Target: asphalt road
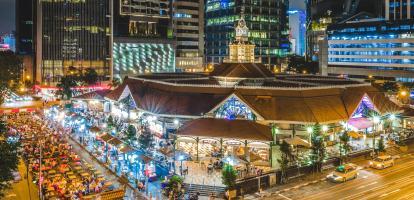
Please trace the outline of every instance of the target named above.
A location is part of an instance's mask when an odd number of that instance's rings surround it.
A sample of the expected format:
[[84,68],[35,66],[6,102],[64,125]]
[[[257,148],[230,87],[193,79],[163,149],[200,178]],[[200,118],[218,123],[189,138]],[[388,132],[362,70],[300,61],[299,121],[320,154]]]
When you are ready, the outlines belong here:
[[[383,170],[370,169],[370,168],[360,170],[357,179],[351,180],[344,183],[332,183],[328,181],[323,181],[296,189],[294,189],[267,197],[264,199],[302,200],[300,199],[313,200],[329,200],[333,199],[348,200],[374,200],[372,199],[379,200],[387,199],[391,200],[414,199],[414,155],[407,155],[409,156],[397,159],[394,166]],[[365,161],[360,164],[360,166],[367,165],[369,161]]]
[[26,167],[22,160],[20,159],[21,160],[18,167],[18,170],[21,176],[22,180],[12,184],[10,190],[6,192],[5,196],[3,198],[6,200],[37,200],[39,199],[37,186],[32,182],[32,177],[30,173],[29,174],[29,180],[27,180],[26,173]]

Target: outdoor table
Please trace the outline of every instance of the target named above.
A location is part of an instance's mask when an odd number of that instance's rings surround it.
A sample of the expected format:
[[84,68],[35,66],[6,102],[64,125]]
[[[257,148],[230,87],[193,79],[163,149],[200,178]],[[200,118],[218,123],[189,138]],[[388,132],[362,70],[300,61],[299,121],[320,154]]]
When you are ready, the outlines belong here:
[[81,166],[77,166],[73,168],[78,171],[78,170],[82,170],[82,167]]
[[100,171],[95,171],[94,174],[99,177],[99,175],[103,175],[102,174]]
[[85,172],[80,174],[82,177],[86,177],[91,175]]
[[48,174],[55,174],[57,172],[54,170],[50,170],[49,169]]
[[69,175],[68,178],[72,180],[77,178],[76,177],[75,175],[74,175]]
[[75,173],[73,171],[69,171],[65,173],[68,175],[73,175]]

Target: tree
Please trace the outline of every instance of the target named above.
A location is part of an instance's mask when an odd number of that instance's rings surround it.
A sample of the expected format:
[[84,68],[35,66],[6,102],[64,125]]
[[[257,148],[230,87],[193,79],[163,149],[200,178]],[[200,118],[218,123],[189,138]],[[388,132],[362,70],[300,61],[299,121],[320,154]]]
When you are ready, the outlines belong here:
[[232,189],[234,188],[236,184],[237,174],[236,170],[234,170],[233,166],[229,165],[230,164],[225,164],[222,170],[222,182],[228,189]]
[[135,126],[131,125],[130,124],[127,128],[127,130],[125,132],[126,137],[129,143],[130,143],[136,140],[136,130]]
[[122,105],[123,109],[126,109],[128,117],[128,123],[130,119],[130,113],[131,109],[134,109],[135,107],[135,103],[131,95],[128,95],[128,96],[121,100],[120,103]]
[[324,141],[324,137],[321,133],[321,128],[319,124],[317,123],[316,123],[313,128],[312,134],[311,136],[312,146],[311,148],[312,152],[310,157],[313,165],[318,173],[319,172],[321,171],[322,164],[325,158],[326,151]]
[[70,99],[72,96],[72,88],[76,86],[77,85],[76,81],[76,77],[72,76],[63,76],[60,81],[57,85],[57,86],[59,89],[58,94],[61,95],[62,99]]
[[378,145],[376,149],[378,153],[379,152],[385,152],[385,147],[384,142],[382,136],[378,142]]
[[397,92],[399,87],[398,86],[396,82],[387,81],[385,82],[381,85],[381,89],[385,92]]
[[167,185],[164,190],[165,190],[165,194],[170,198],[168,199],[180,199],[183,197],[184,193],[183,186],[182,188],[183,183],[183,179],[179,176],[177,175],[173,175],[169,180]]
[[348,154],[351,150],[351,145],[349,144],[350,138],[347,132],[345,132],[341,135],[339,136],[340,142],[340,154],[341,160],[345,160],[346,162]]
[[14,179],[12,171],[17,171],[19,161],[18,157],[18,153],[17,150],[20,144],[17,142],[8,142],[6,139],[6,135],[7,129],[6,124],[4,121],[0,121],[0,161],[1,159],[0,166],[0,197],[4,196],[4,191],[9,188],[10,188],[10,181]]
[[120,79],[118,78],[113,78],[112,82],[110,84],[111,87],[114,88],[118,87],[121,83]]
[[280,146],[281,156],[281,158],[277,160],[280,165],[281,173],[281,182],[282,184],[287,182],[287,179],[286,172],[289,166],[289,164],[291,160],[290,158],[293,158],[289,144],[285,141],[284,140]]
[[8,89],[16,89],[19,84],[21,76],[22,70],[22,60],[11,51],[0,51],[0,103],[1,105],[4,101],[7,95],[8,91]]
[[115,125],[114,119],[113,119],[112,115],[110,115],[107,120],[107,127],[110,129],[112,129]]
[[98,79],[98,73],[92,68],[87,68],[85,71],[85,73],[83,77],[83,80],[90,85],[93,85],[97,83]]
[[149,147],[150,149],[152,142],[153,144],[154,139],[152,134],[149,128],[145,125],[142,130],[140,135],[138,139],[139,145],[140,143],[140,147],[143,151],[147,151]]
[[296,73],[314,74],[317,73],[319,71],[319,67],[317,62],[310,61],[306,61],[304,57],[296,55],[291,55],[293,56],[289,56],[289,58],[287,70],[288,71]]

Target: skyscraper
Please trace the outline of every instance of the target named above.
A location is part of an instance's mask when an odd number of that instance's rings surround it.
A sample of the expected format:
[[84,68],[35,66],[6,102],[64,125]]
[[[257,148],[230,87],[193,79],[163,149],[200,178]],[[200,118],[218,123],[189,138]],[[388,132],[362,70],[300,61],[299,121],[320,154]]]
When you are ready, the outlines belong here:
[[261,1],[257,0],[248,1],[238,0],[206,0],[205,29],[206,63],[221,63],[225,57],[229,54],[228,49],[228,44],[235,36],[234,29],[235,25],[240,18],[242,12],[243,12],[247,26],[250,30],[249,34],[249,38],[252,43],[256,45],[255,52],[256,57],[264,64],[268,66],[274,66],[279,64],[289,51],[288,28],[288,17],[287,15],[288,1],[284,0],[265,0]]
[[411,19],[414,18],[414,0],[385,0],[385,18],[388,20]]
[[171,22],[171,13],[170,2],[166,0],[138,1],[132,0],[113,0],[113,45],[112,49],[113,61],[114,77],[121,79],[126,76],[132,76],[145,73],[170,72],[175,72],[175,42],[173,39],[173,32]]
[[204,0],[173,0],[172,7],[172,14],[174,35],[176,39],[176,64],[177,70],[191,72],[198,72],[203,70],[204,41]]
[[37,0],[37,9],[36,58],[36,79],[40,82],[48,85],[57,83],[61,77],[68,73],[70,67],[74,67],[81,71],[92,67],[98,74],[101,80],[107,80],[111,77],[110,58],[110,1],[106,0],[58,1],[41,1]]

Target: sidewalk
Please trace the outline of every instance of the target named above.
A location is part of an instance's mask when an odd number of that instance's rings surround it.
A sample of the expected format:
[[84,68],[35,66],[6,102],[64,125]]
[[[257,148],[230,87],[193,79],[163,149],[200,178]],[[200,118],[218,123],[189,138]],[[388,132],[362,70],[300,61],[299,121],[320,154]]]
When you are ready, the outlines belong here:
[[[27,174],[30,176],[26,177],[27,171],[26,166],[21,158],[18,166],[18,170],[22,179],[19,182],[11,184],[11,190],[7,191],[6,192],[4,199],[7,200],[39,200],[39,197],[37,185],[35,185],[32,181],[32,177],[31,173]],[[29,180],[26,179],[28,178]]]

